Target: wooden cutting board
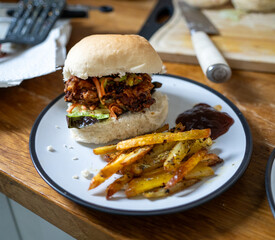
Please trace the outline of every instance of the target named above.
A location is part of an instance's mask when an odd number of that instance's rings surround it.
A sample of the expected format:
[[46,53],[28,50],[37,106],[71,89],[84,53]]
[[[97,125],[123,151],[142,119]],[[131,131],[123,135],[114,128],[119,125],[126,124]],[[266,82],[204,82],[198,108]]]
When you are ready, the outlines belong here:
[[[220,35],[210,37],[227,60],[229,64],[232,68],[256,71],[275,72],[275,13],[246,13],[236,10],[231,6],[226,6],[223,8],[201,10],[207,16],[220,32]],[[193,48],[188,28],[178,6],[176,0],[160,0],[140,32],[140,34],[146,37],[161,56],[164,61],[169,61],[187,63],[198,63]],[[161,18],[166,14],[171,15],[168,20],[163,23]]]

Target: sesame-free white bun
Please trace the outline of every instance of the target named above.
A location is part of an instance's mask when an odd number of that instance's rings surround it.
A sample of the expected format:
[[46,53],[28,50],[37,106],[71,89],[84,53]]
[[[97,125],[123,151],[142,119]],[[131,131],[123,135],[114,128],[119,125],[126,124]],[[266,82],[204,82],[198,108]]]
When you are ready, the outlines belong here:
[[261,12],[261,11],[265,12],[266,11],[270,11],[275,10],[275,0],[232,0],[232,2],[235,7],[235,8],[246,11],[257,11]]
[[64,81],[68,80],[72,75],[82,79],[86,79],[89,77],[98,77],[116,74],[125,75],[125,73],[149,73],[147,74],[159,73],[163,71],[163,64],[159,56],[154,49],[146,39],[138,35],[101,34],[97,35],[93,35],[86,37],[72,47],[68,54],[64,64],[63,73]]
[[184,1],[191,5],[196,7],[205,8],[215,7],[219,6],[224,5],[224,4],[229,2],[229,0],[186,0]]
[[160,92],[156,92],[152,95],[156,102],[147,109],[142,112],[136,112],[134,113],[128,112],[118,117],[118,119],[109,119],[84,128],[79,129],[75,128],[70,128],[71,134],[74,139],[79,142],[100,144],[109,142],[113,140],[119,139],[119,140],[128,138],[147,133],[155,130],[161,126],[164,122],[167,116],[168,112],[168,100],[166,95]]

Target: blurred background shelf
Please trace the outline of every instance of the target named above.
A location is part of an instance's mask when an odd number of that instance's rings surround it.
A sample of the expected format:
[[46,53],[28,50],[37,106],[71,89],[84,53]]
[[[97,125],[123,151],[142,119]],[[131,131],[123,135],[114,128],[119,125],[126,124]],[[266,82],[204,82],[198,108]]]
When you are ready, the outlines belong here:
[[0,229],[1,235],[0,239],[3,240],[46,240],[50,239],[63,240],[75,240],[71,236],[56,227],[43,219],[22,206],[14,201],[6,197],[4,194],[0,193]]

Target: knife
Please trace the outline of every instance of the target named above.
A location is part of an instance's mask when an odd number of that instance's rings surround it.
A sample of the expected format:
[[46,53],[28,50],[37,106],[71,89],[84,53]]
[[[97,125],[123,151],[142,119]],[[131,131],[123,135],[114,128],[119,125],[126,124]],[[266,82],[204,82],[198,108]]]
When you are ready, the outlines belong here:
[[191,34],[191,38],[192,42],[197,58],[202,69],[207,78],[212,81],[216,83],[221,83],[226,81],[230,79],[232,74],[231,69],[226,61],[209,37],[208,34],[215,35],[219,34],[218,30],[215,27],[199,9],[191,6],[186,3],[182,1],[177,2],[186,21]]

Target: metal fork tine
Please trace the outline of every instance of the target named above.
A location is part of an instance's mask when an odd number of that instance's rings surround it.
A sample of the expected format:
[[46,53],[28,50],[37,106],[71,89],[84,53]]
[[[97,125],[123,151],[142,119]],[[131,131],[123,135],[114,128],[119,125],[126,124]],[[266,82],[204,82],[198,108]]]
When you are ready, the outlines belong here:
[[38,6],[36,7],[35,8],[33,12],[32,10],[32,15],[27,19],[26,24],[23,31],[22,30],[23,34],[29,34],[32,30],[32,29],[34,26],[38,17],[40,14],[42,10],[42,6]]
[[36,35],[38,34],[42,27],[44,23],[46,18],[47,18],[48,14],[51,9],[51,6],[50,5],[46,5],[46,7],[43,7],[43,9],[36,22],[33,28],[33,31],[30,33],[35,36]]
[[17,9],[14,14],[13,17],[13,18],[10,24],[7,34],[8,35],[13,32],[13,30],[16,26],[20,18],[23,14],[26,6],[24,2],[19,2]]
[[59,4],[61,4],[57,1],[59,0],[55,0],[54,2],[53,0],[51,12],[48,15],[48,17],[45,22],[40,32],[41,37],[45,36],[49,31],[52,27],[55,22],[56,17],[60,15],[60,11],[58,5]]
[[34,4],[30,3],[26,5],[28,6],[27,7],[23,15],[18,21],[17,25],[16,26],[13,30],[12,33],[18,35],[22,35],[22,30],[25,25],[26,22],[29,17],[30,16],[33,9],[33,5]]

